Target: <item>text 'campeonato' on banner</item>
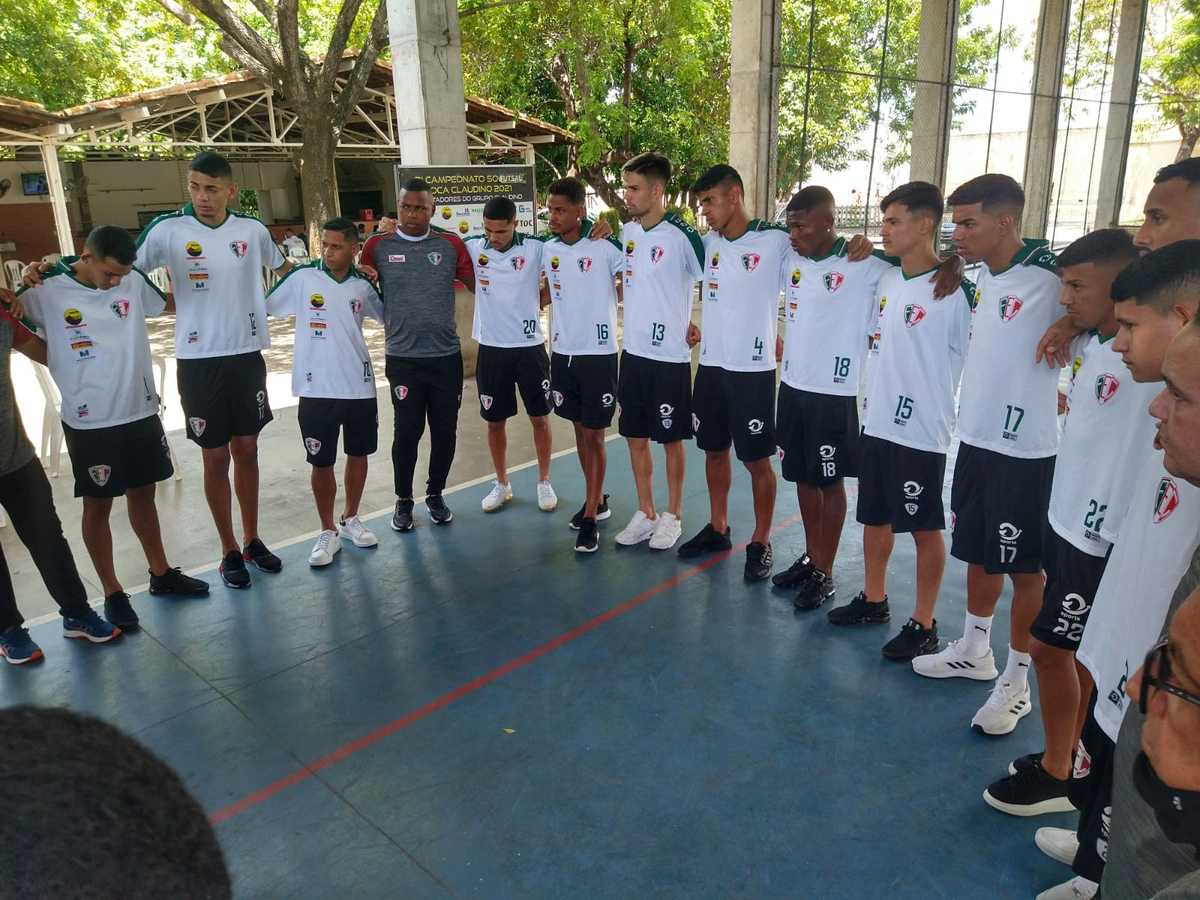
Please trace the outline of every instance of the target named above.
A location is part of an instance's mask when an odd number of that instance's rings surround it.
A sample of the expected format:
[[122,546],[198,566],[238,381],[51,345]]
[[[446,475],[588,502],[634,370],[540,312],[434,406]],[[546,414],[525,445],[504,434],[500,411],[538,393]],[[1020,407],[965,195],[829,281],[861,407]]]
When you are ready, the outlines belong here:
[[450,165],[414,166],[396,165],[397,197],[401,184],[412,178],[420,178],[431,185],[434,205],[433,225],[454,232],[463,238],[483,234],[483,206],[490,198],[501,196],[511,199],[517,207],[517,230],[529,234],[537,233],[536,215],[537,207],[534,167],[526,165]]

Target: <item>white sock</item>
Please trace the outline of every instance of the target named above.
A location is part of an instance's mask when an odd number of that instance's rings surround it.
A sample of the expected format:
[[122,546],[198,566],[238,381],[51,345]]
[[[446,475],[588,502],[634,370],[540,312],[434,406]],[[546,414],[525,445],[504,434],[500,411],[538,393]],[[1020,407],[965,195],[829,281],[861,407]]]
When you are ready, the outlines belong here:
[[1030,654],[1015,651],[1010,645],[1005,669],[1000,681],[1006,681],[1023,690],[1027,686],[1031,660]]
[[981,617],[967,613],[965,619],[963,639],[964,638],[969,655],[973,657],[981,657],[988,651],[990,643],[990,634],[993,616]]

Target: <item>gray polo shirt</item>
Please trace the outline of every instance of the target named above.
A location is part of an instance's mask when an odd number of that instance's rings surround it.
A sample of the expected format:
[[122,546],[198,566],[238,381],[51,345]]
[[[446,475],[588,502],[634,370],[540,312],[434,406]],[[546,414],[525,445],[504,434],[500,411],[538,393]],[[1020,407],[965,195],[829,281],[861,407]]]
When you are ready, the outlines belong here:
[[15,401],[15,395],[11,375],[11,351],[18,340],[15,322],[6,311],[0,310],[0,477],[6,476],[28,464],[35,456],[34,450],[25,432]]

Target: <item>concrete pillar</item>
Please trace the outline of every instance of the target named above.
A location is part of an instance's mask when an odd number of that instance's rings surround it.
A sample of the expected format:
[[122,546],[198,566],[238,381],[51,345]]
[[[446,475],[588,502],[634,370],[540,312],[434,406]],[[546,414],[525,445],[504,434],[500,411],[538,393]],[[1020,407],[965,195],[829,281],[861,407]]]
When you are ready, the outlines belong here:
[[413,165],[468,163],[461,41],[456,0],[387,0],[399,142],[402,162]]
[[1101,158],[1097,212],[1095,224],[1097,228],[1116,227],[1120,222],[1128,150],[1132,135],[1134,104],[1136,100],[1147,13],[1149,4],[1148,0],[1122,0],[1114,62],[1113,85]]
[[53,143],[42,143],[41,152],[53,212],[56,234],[62,256],[71,256],[75,255],[75,244],[69,217],[65,189],[57,156],[56,147]]
[[1023,183],[1026,196],[1025,210],[1022,223],[1022,233],[1029,237],[1045,237],[1054,182],[1054,160],[1062,93],[1064,59],[1069,32],[1069,0],[1041,0],[1034,60],[1035,65],[1032,84],[1032,95]]
[[911,150],[910,180],[930,182],[944,189],[952,187],[945,184],[949,140],[952,121],[953,84],[956,72],[956,48],[959,0],[923,0],[920,9],[919,39]]
[[779,65],[782,0],[733,0],[730,73],[730,125],[729,152],[730,164],[739,171],[744,183],[746,206],[752,217],[768,218],[775,213],[775,187],[777,168],[777,147],[780,69]]

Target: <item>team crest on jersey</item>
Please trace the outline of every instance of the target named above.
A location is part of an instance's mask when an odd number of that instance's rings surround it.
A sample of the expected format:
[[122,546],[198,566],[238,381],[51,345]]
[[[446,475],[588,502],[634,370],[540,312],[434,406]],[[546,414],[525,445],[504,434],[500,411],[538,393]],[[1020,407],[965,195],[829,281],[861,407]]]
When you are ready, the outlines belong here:
[[477,259],[478,264],[482,267],[486,267],[489,263],[489,259],[485,254],[481,253]]
[[[665,250],[660,246],[656,245],[651,248],[650,256],[652,264],[656,264],[661,261],[665,254]],[[632,248],[632,243],[630,245]]]
[[747,271],[754,271],[761,260],[761,255],[754,253],[747,253],[742,255],[741,260],[744,267]]
[[633,253],[635,245],[634,241],[632,239],[627,242],[625,248],[625,252],[627,255]]
[[559,257],[555,256],[550,259],[550,266],[552,271],[557,271],[560,264]]
[[844,281],[844,276],[841,272],[832,271],[824,275],[823,280],[827,291],[831,293],[836,292],[840,287]]
[[83,320],[83,316],[81,312],[74,308],[68,308],[63,315],[64,321],[71,326],[77,326],[81,324]]
[[480,394],[480,399],[481,405],[484,410],[490,410],[493,404],[493,396]]
[[408,395],[409,391],[408,387],[404,385],[397,385],[394,389],[394,394],[399,402],[405,400]]
[[311,308],[318,309],[324,308],[325,300],[322,294],[313,294],[310,298]]
[[430,252],[428,255],[428,259],[432,265],[436,266],[440,265],[442,258],[442,254],[438,252]]
[[904,315],[905,325],[911,328],[921,321],[926,315],[926,311],[918,304],[909,304],[905,306]]
[[109,465],[101,465],[93,466],[88,469],[89,476],[98,486],[102,486],[106,485],[110,478],[112,469]]
[[692,415],[692,424],[693,432],[698,431],[700,426],[700,421],[698,416],[694,412]]
[[357,316],[362,311],[362,301],[358,298],[350,298],[350,307],[353,315]]
[[237,240],[230,242],[229,247],[237,259],[241,259],[245,257],[248,251],[248,245],[246,241]]
[[514,271],[518,272],[522,271],[526,263],[525,257],[521,256],[511,258],[510,263]]
[[581,272],[585,274],[590,271],[593,263],[592,258],[584,257],[576,261]]
[[785,450],[781,446],[777,445],[776,449],[776,453],[778,460],[783,461],[785,457]]
[[119,299],[110,304],[110,309],[122,320],[128,317],[130,306],[129,301],[125,299]]
[[1180,496],[1178,488],[1174,480],[1168,476],[1161,479],[1156,493],[1155,508],[1153,523],[1159,524],[1168,518],[1178,506],[1180,501]]
[[1023,306],[1023,302],[1020,298],[1011,295],[1001,298],[998,307],[1000,318],[1005,322],[1011,321],[1018,313]]
[[802,275],[801,274],[801,270],[797,269],[792,271],[790,282],[792,286],[796,286],[800,283]]
[[553,395],[554,405],[557,407],[561,407],[564,401],[564,398],[562,393],[556,390],[557,391],[553,391]]
[[1119,387],[1119,382],[1117,378],[1109,372],[1097,377],[1095,388],[1096,397],[1101,406],[1114,397]]
[[206,420],[198,417],[189,417],[188,423],[196,437],[202,436],[206,427]]
[[191,241],[186,244],[185,249],[188,256],[194,258],[202,255],[203,251],[202,245],[195,241]]
[[316,438],[310,437],[304,438],[304,444],[309,455],[315,456],[319,453],[322,446],[322,442]]

